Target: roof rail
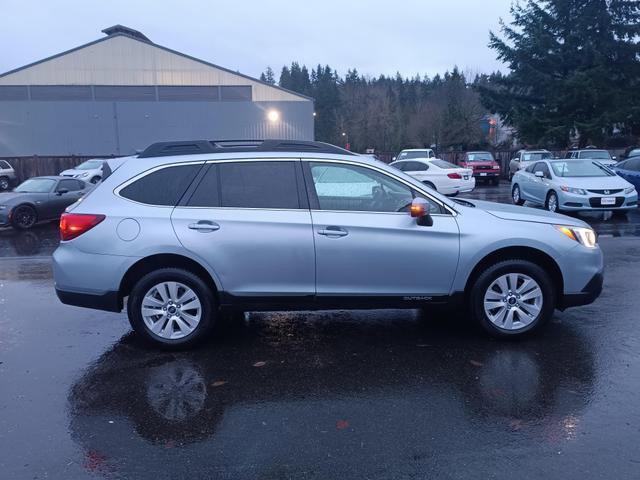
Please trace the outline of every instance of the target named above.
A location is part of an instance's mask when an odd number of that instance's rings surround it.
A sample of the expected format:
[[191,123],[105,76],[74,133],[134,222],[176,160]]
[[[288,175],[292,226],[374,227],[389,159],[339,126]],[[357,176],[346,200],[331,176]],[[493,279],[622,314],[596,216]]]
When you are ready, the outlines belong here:
[[256,152],[306,152],[327,153],[345,155],[355,155],[351,152],[335,145],[322,142],[294,140],[277,140],[273,139],[263,140],[203,140],[160,142],[152,144],[139,154],[138,158],[215,153]]

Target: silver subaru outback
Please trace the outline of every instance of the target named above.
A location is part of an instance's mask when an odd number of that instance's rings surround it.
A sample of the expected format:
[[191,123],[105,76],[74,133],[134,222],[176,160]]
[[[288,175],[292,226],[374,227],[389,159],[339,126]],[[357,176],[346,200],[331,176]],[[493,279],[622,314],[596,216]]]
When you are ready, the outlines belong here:
[[57,296],[66,304],[118,312],[125,306],[132,328],[145,338],[165,347],[188,347],[203,339],[224,311],[297,310],[351,308],[416,308],[449,305],[466,306],[471,316],[491,334],[505,337],[525,334],[538,328],[557,310],[593,302],[603,289],[603,257],[592,228],[578,219],[539,210],[479,201],[452,200],[433,191],[414,179],[378,161],[324,143],[270,140],[259,142],[166,142],[152,145],[141,154],[122,161],[112,170],[107,163],[102,183],[60,218],[61,242],[53,257]]

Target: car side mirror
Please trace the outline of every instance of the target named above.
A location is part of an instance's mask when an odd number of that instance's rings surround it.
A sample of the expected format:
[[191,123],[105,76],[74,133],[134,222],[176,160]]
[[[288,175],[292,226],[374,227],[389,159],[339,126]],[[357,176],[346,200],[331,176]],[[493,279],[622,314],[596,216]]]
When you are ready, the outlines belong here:
[[64,188],[60,189],[56,192],[58,196],[60,196],[69,192],[69,190]]
[[410,213],[411,217],[416,218],[418,226],[424,226],[431,227],[433,224],[433,219],[429,212],[429,204],[426,200],[422,198],[417,197],[411,202]]
[[537,171],[533,174],[537,177],[540,178],[544,178],[544,173],[541,171]]
[[617,156],[612,156],[612,160],[617,161]]

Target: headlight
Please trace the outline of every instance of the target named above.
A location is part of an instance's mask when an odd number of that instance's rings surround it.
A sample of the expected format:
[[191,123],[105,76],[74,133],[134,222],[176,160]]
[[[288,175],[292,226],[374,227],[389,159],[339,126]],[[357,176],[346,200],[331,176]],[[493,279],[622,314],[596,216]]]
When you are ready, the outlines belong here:
[[85,177],[89,176],[89,173],[91,172],[85,172],[81,174],[80,177]]
[[566,226],[556,225],[555,227],[558,231],[566,236],[571,239],[589,248],[595,248],[597,244],[597,239],[594,230],[590,228]]
[[576,188],[565,186],[560,186],[561,190],[565,192],[582,195],[586,195],[588,194],[586,190],[580,188]]
[[626,193],[624,194],[629,194],[634,192],[635,191],[635,187],[633,186],[629,186],[631,187],[626,188],[624,192]]
[[497,170],[501,169],[500,168],[500,166],[496,165],[492,166],[492,169]]
[[7,207],[6,205],[0,205],[0,210],[4,210],[8,208]]

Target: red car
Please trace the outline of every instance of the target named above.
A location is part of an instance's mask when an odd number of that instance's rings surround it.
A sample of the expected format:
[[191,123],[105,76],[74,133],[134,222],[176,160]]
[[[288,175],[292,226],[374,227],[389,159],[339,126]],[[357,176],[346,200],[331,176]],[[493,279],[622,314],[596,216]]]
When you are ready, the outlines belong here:
[[465,153],[463,158],[459,163],[460,166],[464,168],[469,168],[473,170],[473,175],[476,179],[476,181],[483,181],[490,182],[494,185],[498,185],[501,172],[500,166],[495,160],[491,152],[485,151],[474,151]]

